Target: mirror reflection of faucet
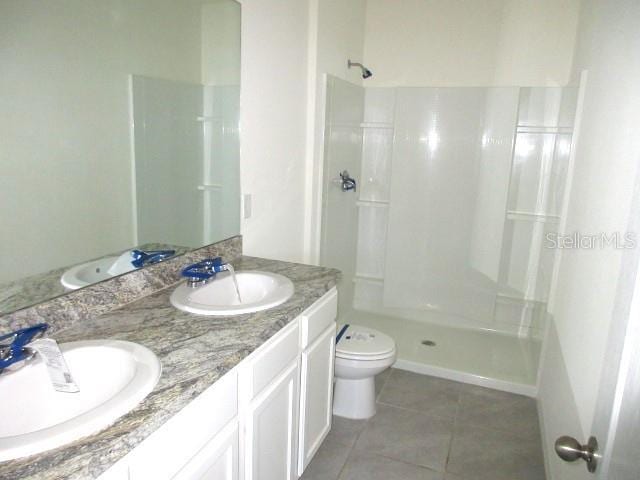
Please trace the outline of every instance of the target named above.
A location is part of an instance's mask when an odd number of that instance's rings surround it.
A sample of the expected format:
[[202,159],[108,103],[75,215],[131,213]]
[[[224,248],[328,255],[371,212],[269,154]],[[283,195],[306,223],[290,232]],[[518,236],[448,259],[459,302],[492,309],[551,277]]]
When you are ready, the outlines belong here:
[[123,253],[108,270],[108,273],[113,276],[128,272],[128,271],[148,265],[160,262],[174,255],[176,250],[162,250],[144,251],[135,249]]

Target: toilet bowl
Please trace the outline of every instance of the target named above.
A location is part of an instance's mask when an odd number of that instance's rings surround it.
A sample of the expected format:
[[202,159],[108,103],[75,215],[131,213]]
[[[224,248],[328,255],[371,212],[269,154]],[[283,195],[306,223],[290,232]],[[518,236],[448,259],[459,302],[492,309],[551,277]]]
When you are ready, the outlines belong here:
[[338,326],[338,331],[336,347],[334,396],[333,413],[338,416],[354,419],[365,419],[374,416],[376,412],[375,393],[375,376],[388,368],[396,361],[396,349],[394,340],[387,335],[372,329],[351,324]]

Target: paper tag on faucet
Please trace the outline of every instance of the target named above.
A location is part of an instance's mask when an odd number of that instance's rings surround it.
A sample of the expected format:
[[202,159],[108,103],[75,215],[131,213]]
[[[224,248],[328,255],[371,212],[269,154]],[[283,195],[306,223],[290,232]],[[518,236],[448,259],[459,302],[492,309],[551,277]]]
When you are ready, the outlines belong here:
[[27,345],[38,353],[42,358],[46,366],[52,385],[56,391],[70,393],[75,393],[80,391],[71,374],[64,358],[63,354],[55,340],[50,338],[43,338],[34,341]]

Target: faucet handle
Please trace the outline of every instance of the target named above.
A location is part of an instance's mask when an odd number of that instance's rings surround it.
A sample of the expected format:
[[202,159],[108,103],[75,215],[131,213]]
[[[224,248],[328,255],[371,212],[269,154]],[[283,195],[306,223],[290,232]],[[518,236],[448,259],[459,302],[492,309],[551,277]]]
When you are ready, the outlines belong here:
[[220,272],[226,270],[226,264],[224,264],[221,257],[216,257],[214,258],[206,259],[194,264],[189,265],[182,270],[181,275],[189,279],[190,284],[195,286],[196,285],[205,282]]
[[352,178],[347,170],[345,170],[339,173],[342,192],[346,192],[351,190],[356,191],[356,179]]

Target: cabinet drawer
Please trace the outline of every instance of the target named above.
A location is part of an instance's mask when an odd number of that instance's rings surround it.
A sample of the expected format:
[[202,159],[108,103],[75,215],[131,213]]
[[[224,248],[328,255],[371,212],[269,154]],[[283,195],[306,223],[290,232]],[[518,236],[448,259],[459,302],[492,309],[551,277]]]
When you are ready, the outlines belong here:
[[303,349],[309,345],[335,321],[337,316],[337,289],[334,287],[310,307],[302,313],[300,317],[301,329],[301,345]]
[[238,414],[238,384],[237,373],[235,369],[228,373],[201,394],[146,439],[128,455],[130,480],[167,479],[172,477],[187,464],[194,454],[200,450]]
[[241,392],[248,402],[262,391],[272,380],[276,378],[291,361],[299,355],[299,320],[295,320],[286,326],[248,357],[244,362],[241,372]]

